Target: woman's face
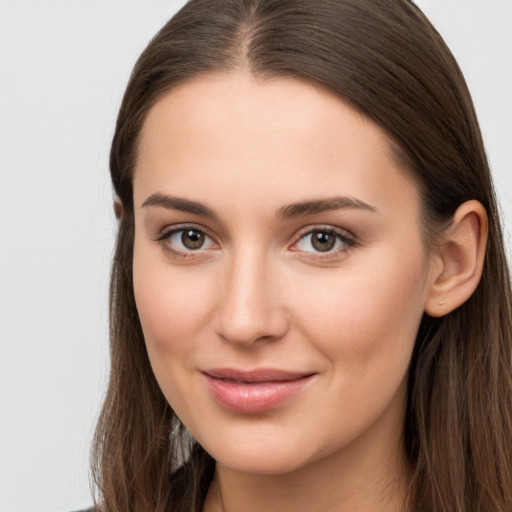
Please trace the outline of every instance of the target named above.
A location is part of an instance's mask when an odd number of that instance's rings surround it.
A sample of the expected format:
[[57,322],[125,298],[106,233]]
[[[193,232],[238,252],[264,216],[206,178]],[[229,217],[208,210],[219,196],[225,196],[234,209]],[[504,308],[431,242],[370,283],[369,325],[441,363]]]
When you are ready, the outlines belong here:
[[384,131],[329,93],[296,79],[257,80],[244,72],[205,75],[168,92],[152,108],[145,123],[134,177],[135,231],[134,264],[134,292],[150,360],[163,393],[188,430],[221,465],[239,471],[270,474],[291,471],[322,460],[352,457],[374,458],[398,449],[405,407],[406,376],[414,342],[431,284],[430,264],[420,230],[418,190],[393,158]]

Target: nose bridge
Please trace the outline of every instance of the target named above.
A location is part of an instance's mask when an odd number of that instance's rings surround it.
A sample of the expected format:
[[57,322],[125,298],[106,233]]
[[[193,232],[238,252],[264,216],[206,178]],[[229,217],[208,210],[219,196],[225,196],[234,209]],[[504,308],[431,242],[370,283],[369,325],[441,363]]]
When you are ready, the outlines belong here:
[[279,284],[274,278],[276,274],[275,264],[269,256],[262,251],[255,249],[246,248],[234,252],[229,260],[223,273],[218,308],[216,313],[214,330],[225,339],[232,343],[249,345],[258,340],[265,339],[274,339],[280,337],[287,331],[287,319],[280,299],[281,295],[278,290]]

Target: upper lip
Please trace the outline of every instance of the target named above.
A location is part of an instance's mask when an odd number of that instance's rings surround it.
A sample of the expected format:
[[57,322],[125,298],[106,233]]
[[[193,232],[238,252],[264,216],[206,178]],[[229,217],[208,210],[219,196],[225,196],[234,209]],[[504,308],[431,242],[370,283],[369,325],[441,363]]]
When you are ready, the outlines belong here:
[[315,372],[292,371],[269,368],[264,368],[252,370],[243,370],[231,368],[219,368],[213,369],[204,370],[203,373],[213,378],[220,379],[230,380],[238,382],[252,383],[265,382],[281,382],[290,381],[312,376]]

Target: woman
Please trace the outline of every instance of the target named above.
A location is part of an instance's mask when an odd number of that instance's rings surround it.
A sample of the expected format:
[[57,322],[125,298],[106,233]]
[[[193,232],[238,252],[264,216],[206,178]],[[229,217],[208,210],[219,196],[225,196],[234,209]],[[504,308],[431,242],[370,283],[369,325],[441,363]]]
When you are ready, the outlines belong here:
[[111,381],[97,430],[94,466],[101,510],[244,511],[274,510],[341,511],[508,511],[512,509],[511,328],[510,281],[488,165],[472,103],[459,68],[441,38],[414,4],[405,0],[192,0],[157,34],[137,62],[121,107],[111,152],[111,170],[120,222],[111,286]]

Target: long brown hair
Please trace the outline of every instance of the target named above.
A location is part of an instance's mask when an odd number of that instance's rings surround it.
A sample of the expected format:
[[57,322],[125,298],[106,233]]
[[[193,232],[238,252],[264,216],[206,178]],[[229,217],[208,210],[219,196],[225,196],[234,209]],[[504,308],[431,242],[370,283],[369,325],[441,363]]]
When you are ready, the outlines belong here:
[[407,0],[190,0],[154,37],[136,64],[123,99],[112,144],[110,164],[113,184],[124,210],[119,229],[111,279],[111,370],[109,387],[96,432],[93,454],[93,472],[99,492],[98,503],[103,512],[183,512],[200,511],[214,470],[214,461],[187,433],[161,393],[150,367],[133,295],[132,264],[134,233],[132,179],[141,129],[149,109],[168,90],[203,73],[244,68],[257,77],[298,77],[330,90],[385,129],[400,163],[414,176],[421,193],[424,230],[431,243],[461,203],[474,198],[483,204],[489,216],[489,238],[483,275],[477,290],[467,302],[445,317],[435,319],[425,315],[421,323],[410,368],[404,443],[413,470],[408,506],[415,511],[442,512],[510,512],[512,508],[512,334],[510,279],[490,172],[472,101],[459,67],[441,37],[415,5]]

